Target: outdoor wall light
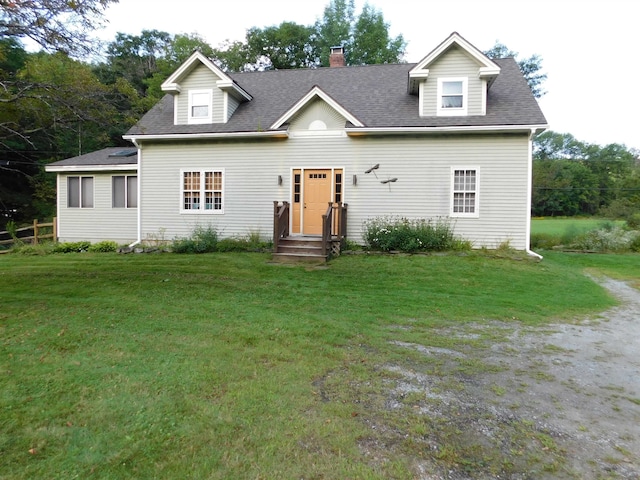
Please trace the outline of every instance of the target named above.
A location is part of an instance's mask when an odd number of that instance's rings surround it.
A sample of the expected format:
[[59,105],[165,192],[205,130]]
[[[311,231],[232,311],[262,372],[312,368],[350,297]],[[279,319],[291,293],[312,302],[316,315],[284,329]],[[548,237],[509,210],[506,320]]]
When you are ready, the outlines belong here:
[[357,175],[354,174],[353,176],[352,183],[354,186],[357,185]]
[[282,186],[283,180],[282,176],[280,175],[278,175],[277,180],[278,186]]

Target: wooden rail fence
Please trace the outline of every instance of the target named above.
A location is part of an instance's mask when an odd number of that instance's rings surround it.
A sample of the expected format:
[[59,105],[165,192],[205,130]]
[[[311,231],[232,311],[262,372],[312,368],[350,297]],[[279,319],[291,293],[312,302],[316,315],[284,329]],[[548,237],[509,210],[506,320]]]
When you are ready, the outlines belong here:
[[[34,220],[32,225],[30,226],[17,229],[13,232],[19,241],[27,243],[37,244],[42,240],[49,239],[57,241],[56,218],[55,216],[51,222],[43,223],[39,223],[37,219]],[[0,245],[6,245],[15,243],[16,240],[9,231],[0,232]]]

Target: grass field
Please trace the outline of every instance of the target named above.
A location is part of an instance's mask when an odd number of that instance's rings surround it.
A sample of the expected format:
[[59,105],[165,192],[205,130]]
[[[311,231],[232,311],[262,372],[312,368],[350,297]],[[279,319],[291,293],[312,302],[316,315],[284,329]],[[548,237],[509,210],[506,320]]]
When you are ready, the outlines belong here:
[[533,218],[531,222],[531,234],[543,234],[557,236],[561,236],[570,233],[576,235],[599,227],[606,223],[613,223],[622,226],[626,222],[622,221],[615,221],[599,218],[575,217],[570,217],[550,218]]
[[[600,311],[614,304],[612,298],[581,273],[586,269],[640,282],[640,255],[577,256],[551,252],[542,262],[495,258],[479,254],[463,256],[397,256],[357,255],[340,257],[323,270],[271,265],[263,254],[154,255],[72,254],[35,257],[0,255],[0,479],[132,478],[257,479],[286,478],[412,478],[415,458],[426,454],[420,444],[407,442],[393,461],[380,463],[365,454],[359,445],[374,434],[369,426],[367,394],[375,395],[386,381],[377,366],[407,355],[388,340],[413,341],[416,335],[429,339],[432,345],[449,346],[451,338],[434,336],[431,329],[453,323],[503,321],[537,325]],[[416,428],[396,417],[397,428]],[[415,328],[410,332],[396,328],[409,322]],[[446,468],[449,457],[434,459]]]

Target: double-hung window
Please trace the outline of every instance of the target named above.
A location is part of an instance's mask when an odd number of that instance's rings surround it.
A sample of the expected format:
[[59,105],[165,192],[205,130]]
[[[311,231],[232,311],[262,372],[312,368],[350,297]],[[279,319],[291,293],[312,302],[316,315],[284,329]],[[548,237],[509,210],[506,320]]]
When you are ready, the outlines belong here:
[[112,176],[112,208],[137,208],[137,176],[130,176],[124,175],[122,176]]
[[223,193],[224,187],[223,182],[224,174],[223,170],[183,170],[181,173],[181,212],[186,213],[223,213]]
[[437,115],[444,116],[467,115],[468,93],[467,78],[461,77],[459,78],[439,78],[437,90],[438,102]]
[[67,178],[67,206],[70,208],[94,208],[94,177],[75,176],[71,176]]
[[479,217],[478,209],[479,171],[477,168],[452,168],[452,203],[451,212],[452,216],[461,217]]
[[212,123],[212,89],[204,89],[202,90],[193,90],[189,91],[188,104],[188,123],[192,124],[205,123]]

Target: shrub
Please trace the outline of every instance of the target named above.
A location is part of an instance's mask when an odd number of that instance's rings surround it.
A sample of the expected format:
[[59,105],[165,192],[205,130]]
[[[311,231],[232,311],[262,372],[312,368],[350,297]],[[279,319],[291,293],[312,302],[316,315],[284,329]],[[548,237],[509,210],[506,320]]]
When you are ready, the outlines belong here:
[[448,219],[410,219],[399,217],[388,216],[378,217],[365,221],[363,227],[363,238],[367,247],[374,250],[387,251],[397,250],[410,253],[420,251],[439,251],[464,248],[470,244],[466,242],[462,242],[455,238],[452,225]]
[[212,226],[204,227],[197,226],[193,231],[192,235],[188,238],[178,239],[174,240],[172,247],[172,251],[176,253],[205,253],[217,251],[218,237],[217,231]]
[[249,250],[249,242],[244,239],[239,239],[227,238],[219,241],[217,245],[217,252],[245,252]]
[[20,242],[20,244],[15,244],[11,251],[13,253],[29,256],[46,255],[52,253],[54,249],[54,244],[50,242],[37,244],[38,245],[26,244]]
[[113,252],[117,251],[118,247],[117,243],[113,241],[102,241],[97,243],[90,246],[88,250],[90,252]]
[[605,224],[600,228],[585,233],[579,236],[569,247],[582,250],[601,252],[622,252],[631,250],[633,246],[640,236],[640,232],[626,230],[614,225]]
[[68,242],[58,243],[53,249],[53,253],[72,253],[87,252],[92,244],[87,241],[79,241],[77,242]]

